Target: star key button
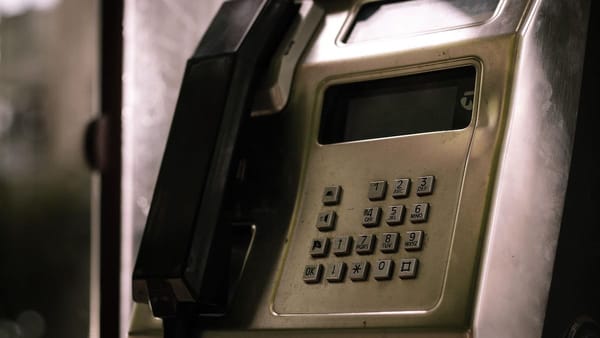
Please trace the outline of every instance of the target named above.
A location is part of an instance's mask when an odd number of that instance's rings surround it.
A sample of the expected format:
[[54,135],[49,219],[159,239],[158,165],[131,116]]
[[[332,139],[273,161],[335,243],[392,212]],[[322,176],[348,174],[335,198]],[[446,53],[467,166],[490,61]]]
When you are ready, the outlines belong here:
[[366,261],[362,261],[360,262],[354,262],[350,264],[349,275],[350,279],[353,281],[363,281],[367,280],[370,266],[368,262]]

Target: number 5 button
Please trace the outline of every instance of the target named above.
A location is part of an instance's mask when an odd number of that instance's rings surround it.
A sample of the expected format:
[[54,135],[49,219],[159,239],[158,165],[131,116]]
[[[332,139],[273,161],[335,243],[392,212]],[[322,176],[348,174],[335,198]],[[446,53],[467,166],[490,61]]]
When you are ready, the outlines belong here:
[[395,206],[389,206],[387,212],[386,223],[389,225],[398,225],[402,224],[404,220],[405,208],[403,205],[399,205]]

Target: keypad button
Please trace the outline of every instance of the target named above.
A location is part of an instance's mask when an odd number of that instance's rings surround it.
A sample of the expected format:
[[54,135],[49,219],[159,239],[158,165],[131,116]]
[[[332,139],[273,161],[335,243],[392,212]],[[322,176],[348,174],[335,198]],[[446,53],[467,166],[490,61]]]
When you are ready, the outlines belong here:
[[345,256],[350,254],[352,246],[352,237],[350,236],[339,236],[341,237],[337,237],[332,240],[332,252],[337,256]]
[[423,231],[407,231],[404,238],[404,247],[406,251],[414,251],[421,250],[423,241],[424,233]]
[[412,223],[417,223],[426,222],[428,218],[429,207],[429,203],[416,203],[418,204],[414,204],[411,208],[410,215],[410,219]]
[[369,183],[368,199],[372,201],[383,200],[385,197],[386,192],[387,188],[387,181],[380,180],[382,181],[374,181]]
[[374,279],[379,280],[388,280],[392,278],[393,272],[394,262],[391,260],[387,259],[383,259],[381,260],[377,260],[373,268],[373,275]]
[[416,194],[419,196],[429,195],[433,193],[434,184],[435,178],[434,176],[422,176],[424,177],[419,177],[417,180],[417,187]]
[[328,253],[329,245],[329,239],[327,238],[316,238],[318,239],[313,239],[312,242],[310,251],[310,255],[313,257],[326,257]]
[[321,264],[308,264],[310,265],[306,265],[303,271],[303,278],[304,282],[309,283],[319,283],[321,279],[323,267]]
[[403,198],[408,196],[410,191],[410,184],[411,182],[409,178],[405,178],[401,179],[395,179],[393,182],[392,193],[392,197],[395,198]]
[[361,235],[357,237],[355,247],[355,251],[359,254],[369,254],[373,253],[375,245],[375,236],[371,234],[367,235]]
[[350,264],[349,272],[349,276],[352,281],[365,281],[368,277],[370,266],[369,262],[363,261],[361,262],[354,262]]
[[381,216],[381,208],[377,207],[373,207],[371,208],[367,208],[363,210],[362,224],[366,227],[375,227],[379,225]]
[[379,248],[381,252],[388,253],[393,253],[398,251],[399,245],[399,241],[400,237],[398,233],[383,233],[380,235],[379,244]]
[[341,186],[329,186],[324,188],[323,196],[322,197],[322,201],[324,205],[336,205],[340,203],[342,188]]
[[346,264],[342,262],[338,262],[340,263],[336,263],[328,264],[326,272],[325,277],[328,282],[342,282],[345,276],[346,270]]
[[387,208],[387,212],[386,223],[389,225],[399,225],[403,223],[404,222],[405,208],[403,205],[396,205],[394,206],[390,206]]
[[335,227],[336,215],[335,211],[331,210],[327,211],[321,212],[318,215],[316,226],[320,231],[330,231],[334,229]]
[[419,262],[416,258],[409,258],[407,259],[401,259],[399,265],[399,277],[402,279],[411,279],[416,277],[417,275],[418,266]]

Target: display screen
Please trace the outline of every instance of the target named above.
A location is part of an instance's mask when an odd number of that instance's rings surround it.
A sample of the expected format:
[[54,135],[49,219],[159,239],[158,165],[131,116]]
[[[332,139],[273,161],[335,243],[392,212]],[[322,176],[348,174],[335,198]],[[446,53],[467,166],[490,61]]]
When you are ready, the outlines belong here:
[[454,69],[395,78],[339,85],[331,87],[326,91],[323,109],[321,128],[319,138],[320,143],[325,144],[431,132],[466,128],[471,120],[475,79],[475,70],[472,66]]

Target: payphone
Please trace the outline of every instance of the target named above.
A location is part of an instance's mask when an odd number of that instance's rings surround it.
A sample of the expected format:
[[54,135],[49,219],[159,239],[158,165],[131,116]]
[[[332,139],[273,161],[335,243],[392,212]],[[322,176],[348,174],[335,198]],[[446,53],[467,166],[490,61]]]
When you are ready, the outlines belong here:
[[[204,337],[352,336],[361,337],[540,337],[568,175],[586,36],[588,1],[494,0],[323,1],[241,0],[224,2],[193,56],[188,62],[133,277],[133,296],[139,304],[131,329],[131,336]],[[149,309],[162,325],[151,320]]]

